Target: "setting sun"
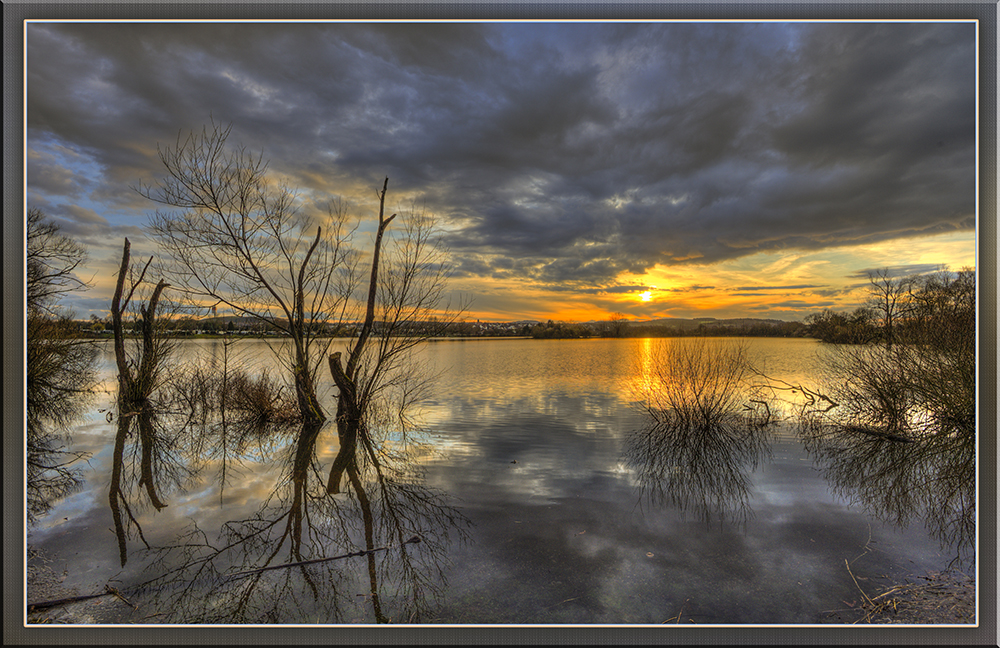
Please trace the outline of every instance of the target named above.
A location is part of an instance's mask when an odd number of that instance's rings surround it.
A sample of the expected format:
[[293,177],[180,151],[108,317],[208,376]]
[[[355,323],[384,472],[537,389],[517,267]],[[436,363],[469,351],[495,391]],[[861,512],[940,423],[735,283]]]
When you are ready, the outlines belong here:
[[652,297],[651,295],[651,291],[645,291],[639,295],[640,300],[643,302],[648,302],[650,301]]

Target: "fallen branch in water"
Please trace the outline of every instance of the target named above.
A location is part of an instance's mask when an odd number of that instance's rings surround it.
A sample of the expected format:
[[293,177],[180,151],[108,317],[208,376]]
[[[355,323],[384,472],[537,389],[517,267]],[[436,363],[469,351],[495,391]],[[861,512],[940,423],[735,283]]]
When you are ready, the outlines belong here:
[[[115,596],[134,608],[137,607],[125,598],[120,591],[110,586],[106,586],[106,591],[98,594],[85,595],[28,604],[27,609],[28,613],[106,596]],[[250,570],[229,575],[228,578],[237,578],[272,570],[313,564],[352,557],[362,556],[389,549],[393,546],[386,546],[368,550],[364,550],[327,558],[323,558],[271,566]],[[396,546],[401,547],[408,544],[421,543],[420,537],[416,535]]]
[[874,436],[897,442],[912,443],[915,439],[885,431],[865,427],[845,425],[840,427],[843,431],[852,432]]
[[[770,377],[754,368],[753,372],[768,382],[767,388],[777,391],[789,391],[792,393],[801,393],[807,401],[803,404],[803,408],[817,406],[816,412],[825,413],[840,405],[826,394],[807,388],[800,384],[792,384],[786,381]],[[819,403],[826,403],[825,409],[819,409]]]
[[[327,558],[322,558],[270,566],[245,571],[229,575],[228,578],[236,578],[256,574],[266,571],[320,563],[345,558],[362,556],[389,549],[392,546],[386,546],[368,550],[364,550]],[[396,546],[401,547],[407,544],[413,544],[421,542],[420,536],[414,536]]]
[[120,599],[127,604],[135,608],[136,606],[129,601],[115,588],[106,585],[106,591],[98,594],[76,596],[53,600],[33,603],[27,605],[27,612],[30,613],[77,602],[89,600],[106,596],[114,596]]

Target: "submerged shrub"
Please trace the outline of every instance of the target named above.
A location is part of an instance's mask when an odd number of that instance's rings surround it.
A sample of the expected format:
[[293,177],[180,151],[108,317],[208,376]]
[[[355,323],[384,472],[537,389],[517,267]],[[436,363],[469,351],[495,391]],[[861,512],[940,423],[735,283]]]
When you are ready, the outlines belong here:
[[862,345],[830,348],[827,362],[830,373],[827,390],[843,406],[834,412],[836,424],[874,430],[914,438],[937,434],[973,436],[976,424],[976,369],[975,276],[970,270],[953,275],[942,274],[911,280],[914,287],[907,297],[906,317],[895,325],[892,343],[879,342]]
[[266,372],[256,375],[251,375],[244,370],[237,370],[229,376],[220,400],[227,413],[251,428],[262,429],[273,425],[294,424],[299,421],[300,415],[295,400],[289,396],[285,387]]
[[745,419],[750,393],[749,379],[753,374],[746,342],[739,340],[723,340],[707,338],[688,338],[681,340],[663,340],[650,351],[648,379],[644,381],[639,396],[645,401],[647,410],[656,421],[663,424],[708,428]]
[[832,346],[826,349],[827,380],[824,389],[839,406],[831,411],[828,420],[836,426],[912,439],[938,434],[971,436],[976,432],[976,283],[974,271],[966,269],[956,273],[943,272],[919,277],[909,277],[898,283],[906,289],[894,297],[892,319],[883,313],[882,322],[887,331],[879,338],[866,344]]
[[172,409],[186,420],[185,425],[201,431],[201,444],[209,443],[216,434],[234,435],[238,442],[263,438],[273,432],[296,425],[301,419],[296,400],[290,395],[290,390],[267,372],[254,373],[242,367],[221,369],[203,365],[195,365],[175,376],[172,382]]

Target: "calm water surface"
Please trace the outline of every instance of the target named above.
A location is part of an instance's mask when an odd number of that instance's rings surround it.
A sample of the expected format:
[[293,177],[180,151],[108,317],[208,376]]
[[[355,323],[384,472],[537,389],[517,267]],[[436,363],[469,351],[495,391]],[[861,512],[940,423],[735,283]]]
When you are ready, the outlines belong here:
[[[200,622],[333,623],[416,622],[450,624],[658,624],[674,619],[703,624],[847,623],[860,595],[844,564],[864,583],[943,569],[956,553],[936,540],[918,516],[902,526],[883,519],[857,494],[837,483],[836,476],[788,424],[771,426],[745,443],[707,445],[649,434],[650,423],[637,403],[653,346],[685,340],[467,340],[432,341],[419,354],[427,372],[439,376],[419,412],[424,432],[410,437],[401,487],[391,491],[369,484],[370,517],[357,509],[348,493],[326,498],[317,495],[337,449],[336,430],[329,423],[316,442],[318,473],[308,477],[314,498],[297,499],[287,473],[290,439],[229,465],[226,489],[219,489],[217,456],[164,496],[170,506],[157,513],[136,497],[135,515],[143,534],[128,537],[128,563],[121,566],[107,497],[115,425],[105,419],[116,381],[109,347],[101,365],[108,391],[73,433],[74,448],[92,453],[82,490],[60,501],[29,536],[29,543],[45,553],[55,574],[66,573],[62,586],[82,594],[102,591],[110,581],[140,606],[134,611],[107,598],[102,605],[71,605],[48,614],[71,623],[183,623]],[[819,342],[799,339],[749,339],[756,361],[770,377],[817,386],[823,363]],[[304,511],[298,557],[309,560],[387,546],[383,551],[297,568],[234,576],[259,565],[289,562],[288,520]],[[221,342],[194,340],[182,342],[177,361],[219,361]],[[273,369],[275,361],[263,341],[243,340],[230,350],[235,357]],[[424,542],[397,546],[415,534]],[[332,388],[322,394],[332,413]]]

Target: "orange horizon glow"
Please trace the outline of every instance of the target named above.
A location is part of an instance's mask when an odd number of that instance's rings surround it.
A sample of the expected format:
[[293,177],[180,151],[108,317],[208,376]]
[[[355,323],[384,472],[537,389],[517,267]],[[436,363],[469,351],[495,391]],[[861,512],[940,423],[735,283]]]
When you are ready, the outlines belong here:
[[[712,264],[658,265],[641,274],[622,273],[604,287],[580,285],[545,285],[518,278],[482,278],[452,281],[449,285],[453,305],[472,300],[459,319],[504,322],[550,320],[564,322],[608,321],[619,312],[629,320],[716,318],[752,318],[803,321],[807,315],[827,309],[848,313],[863,302],[867,282],[858,272],[881,264],[886,265],[922,264],[946,266],[952,270],[976,266],[975,232],[956,232],[947,234],[812,251],[790,250],[763,252]],[[95,255],[83,277],[91,286],[80,294],[87,297],[105,296],[104,305],[76,312],[75,319],[107,316],[120,256],[117,244],[111,253]],[[133,246],[134,257],[145,258],[154,252],[140,249],[148,244]],[[212,304],[201,298],[197,305],[206,310]],[[218,315],[232,315],[220,304]],[[443,309],[434,314],[440,319],[447,316]],[[169,289],[166,297],[175,297]]]

